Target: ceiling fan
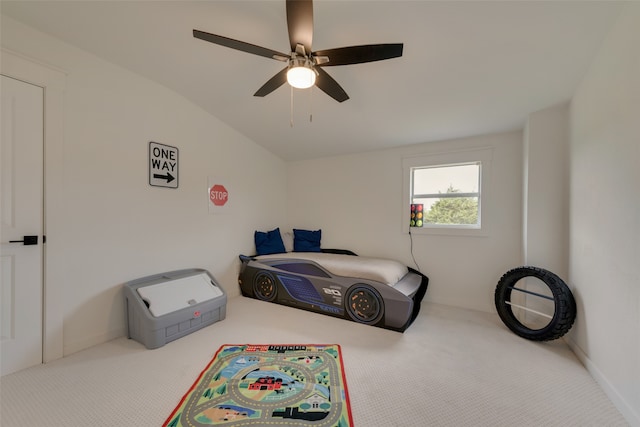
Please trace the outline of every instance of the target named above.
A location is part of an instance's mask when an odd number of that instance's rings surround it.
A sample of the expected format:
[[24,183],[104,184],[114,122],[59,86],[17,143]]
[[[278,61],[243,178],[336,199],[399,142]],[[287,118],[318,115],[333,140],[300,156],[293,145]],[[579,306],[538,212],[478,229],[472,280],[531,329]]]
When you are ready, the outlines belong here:
[[313,26],[313,0],[286,0],[287,23],[291,52],[287,54],[226,37],[209,33],[194,29],[193,33],[194,37],[216,44],[230,48],[288,63],[286,67],[270,79],[253,96],[264,97],[287,82],[294,87],[301,88],[307,88],[314,85],[339,102],[346,101],[349,97],[342,87],[325,71],[322,67],[356,64],[389,59],[402,56],[403,43],[352,46],[318,51],[312,51]]

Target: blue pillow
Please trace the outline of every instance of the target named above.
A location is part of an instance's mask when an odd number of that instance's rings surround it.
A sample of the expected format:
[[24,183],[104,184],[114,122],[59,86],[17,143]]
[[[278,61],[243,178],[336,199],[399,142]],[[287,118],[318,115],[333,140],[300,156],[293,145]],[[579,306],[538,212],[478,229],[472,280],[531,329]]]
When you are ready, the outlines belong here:
[[255,231],[254,235],[254,239],[256,248],[257,255],[265,255],[269,254],[282,253],[286,252],[282,239],[279,228],[266,232]]
[[313,231],[305,230],[293,229],[294,235],[294,252],[321,252],[320,244],[321,240],[321,230]]

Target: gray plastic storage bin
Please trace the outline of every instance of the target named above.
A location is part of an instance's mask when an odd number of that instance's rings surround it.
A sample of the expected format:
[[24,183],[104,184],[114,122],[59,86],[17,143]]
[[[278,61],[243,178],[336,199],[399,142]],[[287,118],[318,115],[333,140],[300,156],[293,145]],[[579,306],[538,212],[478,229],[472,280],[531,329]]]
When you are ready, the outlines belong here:
[[128,282],[124,287],[126,317],[129,337],[143,344],[150,350],[158,347],[225,318],[227,295],[208,271],[201,269],[185,269],[150,276]]

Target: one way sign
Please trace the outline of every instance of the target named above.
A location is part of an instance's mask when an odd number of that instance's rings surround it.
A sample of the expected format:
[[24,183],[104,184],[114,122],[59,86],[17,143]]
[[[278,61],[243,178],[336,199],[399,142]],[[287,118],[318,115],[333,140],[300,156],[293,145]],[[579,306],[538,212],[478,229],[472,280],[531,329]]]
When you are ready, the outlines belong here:
[[178,148],[153,142],[149,142],[149,185],[156,186],[174,188],[178,188]]

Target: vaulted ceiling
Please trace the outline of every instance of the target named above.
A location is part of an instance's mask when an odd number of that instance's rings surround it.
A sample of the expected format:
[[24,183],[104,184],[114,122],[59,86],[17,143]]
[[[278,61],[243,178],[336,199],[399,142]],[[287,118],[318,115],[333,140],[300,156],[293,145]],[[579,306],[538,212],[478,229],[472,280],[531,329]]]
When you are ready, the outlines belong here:
[[594,1],[379,1],[315,0],[313,50],[375,43],[405,43],[402,58],[364,64],[325,68],[351,98],[340,104],[319,90],[292,90],[286,84],[264,98],[254,97],[254,92],[283,67],[283,63],[194,39],[192,29],[199,29],[283,52],[289,52],[285,1],[1,1],[2,13],[155,81],[179,93],[284,160],[315,158],[475,135],[521,129],[529,113],[569,100],[622,8],[622,2]]

